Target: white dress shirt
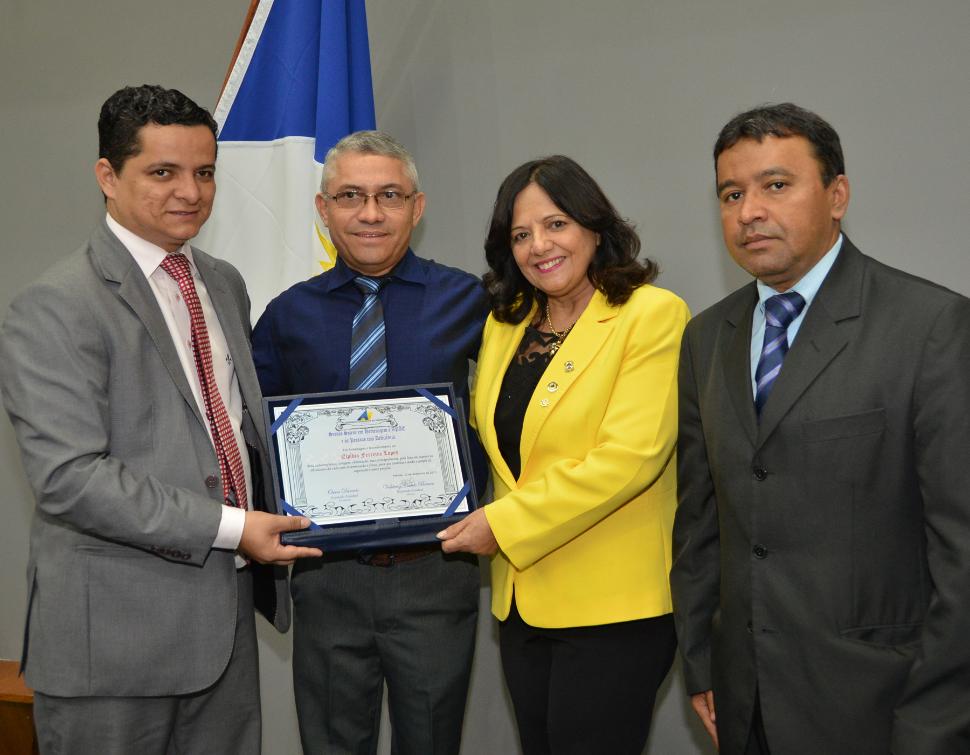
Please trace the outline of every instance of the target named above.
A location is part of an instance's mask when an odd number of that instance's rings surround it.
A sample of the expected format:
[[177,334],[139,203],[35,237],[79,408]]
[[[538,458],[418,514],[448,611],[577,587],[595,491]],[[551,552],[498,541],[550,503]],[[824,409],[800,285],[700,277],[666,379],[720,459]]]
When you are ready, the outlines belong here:
[[[191,341],[191,318],[176,281],[159,266],[168,252],[132,233],[107,214],[107,225],[128,250],[145,276],[156,299],[177,351],[183,371],[191,388],[201,415],[205,418],[206,412]],[[186,243],[179,249],[189,260],[196,290],[203,309],[211,346],[213,370],[217,386],[229,416],[245,473],[247,500],[252,502],[252,486],[250,464],[241,428],[243,403],[233,363],[224,334],[206,288],[194,262],[190,245]],[[241,539],[245,518],[245,510],[223,505],[221,522],[212,547],[222,549],[236,549]],[[237,555],[237,567],[245,564]],[[212,441],[211,429],[207,427]]]

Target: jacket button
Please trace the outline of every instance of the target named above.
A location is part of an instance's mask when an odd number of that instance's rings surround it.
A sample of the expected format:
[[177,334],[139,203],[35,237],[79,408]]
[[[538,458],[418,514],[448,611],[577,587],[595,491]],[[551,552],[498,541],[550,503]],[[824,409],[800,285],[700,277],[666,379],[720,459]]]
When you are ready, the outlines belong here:
[[539,401],[540,406],[544,407],[548,407],[550,403],[548,399],[544,398]]
[[768,473],[766,469],[760,466],[755,466],[752,471],[754,476],[756,480],[760,481],[764,481],[767,477]]
[[552,381],[547,384],[547,390],[550,392],[554,392],[558,390],[558,383],[554,381]]
[[748,621],[746,627],[747,632],[750,634],[754,633],[753,632],[753,626],[751,621]]
[[763,559],[767,557],[768,553],[768,549],[762,545],[758,544],[753,547],[753,553],[755,557],[759,559]]
[[570,372],[574,370],[574,362],[572,361],[566,361],[564,365],[564,369],[566,372]]
[[218,485],[219,481],[218,477],[214,475],[209,475],[205,480],[205,484],[207,488],[211,489],[215,489]]

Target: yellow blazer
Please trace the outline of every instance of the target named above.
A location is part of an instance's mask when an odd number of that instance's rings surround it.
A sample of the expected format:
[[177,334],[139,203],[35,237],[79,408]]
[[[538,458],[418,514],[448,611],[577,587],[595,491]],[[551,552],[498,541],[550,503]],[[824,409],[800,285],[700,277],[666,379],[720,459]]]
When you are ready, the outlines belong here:
[[518,325],[500,323],[490,316],[486,322],[472,398],[472,419],[490,460],[495,500],[483,509],[501,550],[491,559],[492,610],[497,619],[507,618],[514,592],[518,612],[529,625],[544,627],[586,626],[658,616],[672,611],[668,577],[671,565],[671,532],[676,505],[677,368],[681,337],[689,316],[685,303],[673,293],[647,285],[636,290],[627,304],[612,308],[598,290],[545,372],[526,410],[521,439],[521,475],[516,481],[501,455],[494,426],[494,412],[502,381],[531,316]]

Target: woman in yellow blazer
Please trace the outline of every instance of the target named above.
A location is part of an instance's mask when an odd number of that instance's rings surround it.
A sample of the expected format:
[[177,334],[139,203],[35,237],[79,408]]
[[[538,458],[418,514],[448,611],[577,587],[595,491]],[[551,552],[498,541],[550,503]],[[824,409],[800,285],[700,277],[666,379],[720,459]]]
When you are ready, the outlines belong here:
[[490,270],[485,279],[493,309],[485,328],[472,398],[472,418],[491,463],[495,501],[439,534],[445,551],[467,551],[491,556],[492,611],[499,620],[502,660],[525,755],[544,753],[641,753],[646,740],[656,691],[671,666],[675,644],[668,576],[671,564],[671,531],[676,505],[674,452],[677,422],[676,376],[680,339],[688,317],[687,307],[676,295],[648,284],[656,277],[656,265],[637,261],[641,242],[591,177],[570,158],[555,156],[521,165],[501,184],[485,248]]

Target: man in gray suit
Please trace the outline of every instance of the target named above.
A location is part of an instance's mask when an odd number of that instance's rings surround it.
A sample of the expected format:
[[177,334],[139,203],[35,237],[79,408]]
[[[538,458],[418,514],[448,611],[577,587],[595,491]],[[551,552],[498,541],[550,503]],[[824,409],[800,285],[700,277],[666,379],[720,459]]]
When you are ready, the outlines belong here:
[[736,262],[757,279],[693,319],[683,339],[680,382],[679,505],[674,528],[673,592],[680,645],[693,706],[723,753],[951,755],[970,751],[970,323],[970,301],[951,291],[884,265],[861,253],[840,230],[850,194],[838,135],[824,120],[797,106],[785,103],[741,113],[723,128],[715,146],[716,179],[725,243]]
[[278,533],[307,526],[304,520],[279,516],[266,485],[266,437],[259,415],[260,393],[250,354],[249,300],[237,270],[188,245],[210,213],[215,187],[215,123],[208,113],[178,91],[143,85],[118,91],[103,104],[99,122],[100,157],[94,169],[108,210],[87,243],[27,288],[13,303],[0,336],[0,375],[5,405],[13,423],[36,502],[28,568],[28,608],[22,666],[35,693],[35,717],[42,752],[155,754],[191,752],[256,753],[260,747],[259,693],[253,601],[282,632],[289,624],[285,571],[277,566],[320,551],[281,546]]

